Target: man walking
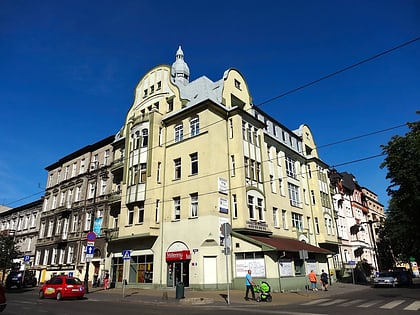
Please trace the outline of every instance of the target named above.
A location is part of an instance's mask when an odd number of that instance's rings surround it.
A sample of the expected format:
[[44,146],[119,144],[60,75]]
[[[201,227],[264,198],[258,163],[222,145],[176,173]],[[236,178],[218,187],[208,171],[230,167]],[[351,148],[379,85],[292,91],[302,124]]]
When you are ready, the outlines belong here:
[[248,270],[248,272],[246,276],[246,289],[245,300],[249,301],[249,295],[248,297],[249,291],[251,291],[253,301],[254,299],[255,301],[255,295],[253,287],[254,283],[251,275],[251,270]]
[[323,287],[324,291],[329,291],[327,290],[328,286],[328,277],[327,273],[323,272],[325,271],[323,269],[320,277],[322,285],[322,289]]

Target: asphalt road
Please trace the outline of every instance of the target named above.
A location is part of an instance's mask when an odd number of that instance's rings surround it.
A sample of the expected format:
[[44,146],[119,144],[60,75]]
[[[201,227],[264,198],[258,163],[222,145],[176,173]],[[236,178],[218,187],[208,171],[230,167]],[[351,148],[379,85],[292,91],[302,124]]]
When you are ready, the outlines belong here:
[[[294,298],[290,295],[273,295],[273,303],[267,303],[247,302],[234,296],[233,303],[228,305],[220,300],[209,299],[207,303],[199,303],[207,300],[198,298],[191,298],[183,300],[176,300],[170,291],[167,299],[162,297],[161,292],[147,292],[140,290],[126,292],[124,299],[120,291],[100,292],[91,292],[84,300],[71,300],[57,301],[53,299],[38,299],[38,288],[32,288],[21,291],[12,291],[7,293],[8,305],[2,314],[17,315],[25,314],[36,315],[76,315],[94,314],[109,315],[155,314],[185,315],[206,314],[212,314],[216,313],[240,315],[251,314],[267,314],[310,315],[338,314],[343,315],[352,314],[379,314],[383,315],[394,314],[416,314],[420,312],[420,286],[416,285],[408,288],[373,288],[366,286],[354,287],[350,290],[344,290],[334,294],[326,294],[327,292],[307,292]],[[193,295],[192,292],[186,292],[186,295]],[[242,294],[242,292],[235,292],[235,294]]]

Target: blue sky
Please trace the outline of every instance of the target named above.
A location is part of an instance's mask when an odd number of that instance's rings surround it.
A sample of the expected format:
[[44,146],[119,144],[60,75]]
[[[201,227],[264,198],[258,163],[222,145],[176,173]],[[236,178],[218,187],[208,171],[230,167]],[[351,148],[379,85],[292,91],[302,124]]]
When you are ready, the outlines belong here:
[[[38,199],[45,188],[47,177],[46,167],[69,153],[114,134],[119,130],[132,103],[134,87],[146,72],[157,65],[173,63],[178,46],[182,45],[192,80],[204,75],[216,82],[227,68],[237,68],[247,81],[255,104],[261,104],[286,92],[416,38],[420,36],[420,2],[416,0],[374,1],[293,0],[253,1],[109,1],[49,1],[0,0],[0,99],[1,113],[0,136],[0,204],[15,207]],[[338,170],[353,173],[360,184],[377,193],[380,201],[386,206],[388,201],[386,171],[378,168],[384,157],[352,163],[381,153],[380,145],[388,142],[393,135],[404,135],[408,128],[392,128],[418,119],[420,80],[420,39],[411,44],[301,90],[262,105],[262,109],[292,130],[303,124],[309,125],[315,137],[321,159]],[[329,146],[324,145],[370,133],[374,135]],[[375,133],[390,128],[387,132]]]

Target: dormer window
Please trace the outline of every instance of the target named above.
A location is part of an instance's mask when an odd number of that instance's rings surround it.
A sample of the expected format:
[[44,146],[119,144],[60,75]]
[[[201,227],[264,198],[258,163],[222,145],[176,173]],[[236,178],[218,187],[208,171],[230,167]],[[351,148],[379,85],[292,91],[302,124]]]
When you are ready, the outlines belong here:
[[160,81],[158,82],[157,83],[157,88],[156,89],[157,91],[161,89],[161,81]]
[[153,94],[154,92],[154,86],[151,86],[150,89],[150,94]]
[[241,86],[239,81],[235,79],[234,82],[235,87],[240,90],[241,90]]

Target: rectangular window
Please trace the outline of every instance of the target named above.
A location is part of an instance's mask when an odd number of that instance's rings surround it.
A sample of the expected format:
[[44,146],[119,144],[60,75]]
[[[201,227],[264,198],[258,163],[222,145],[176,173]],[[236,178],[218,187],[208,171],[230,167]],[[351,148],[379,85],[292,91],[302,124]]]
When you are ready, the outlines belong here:
[[53,198],[52,202],[51,209],[56,209],[57,205],[57,195],[54,195]]
[[229,132],[230,138],[233,138],[234,133],[233,126],[233,120],[231,119],[229,119]]
[[181,177],[181,159],[179,158],[174,160],[174,179],[180,179]]
[[258,198],[257,199],[257,203],[256,208],[258,216],[258,220],[260,221],[264,221],[263,200],[264,199]]
[[80,163],[80,167],[79,174],[83,174],[85,171],[85,165],[86,161],[85,158],[83,158]]
[[244,157],[244,163],[245,177],[248,178],[249,178],[249,159],[246,157]]
[[58,250],[57,248],[53,248],[52,251],[51,264],[53,265],[57,264]]
[[100,188],[100,194],[101,196],[106,194],[107,182],[107,180],[106,180],[102,178],[101,177]]
[[82,245],[81,250],[81,254],[80,258],[81,257],[80,261],[83,263],[87,262],[86,261],[86,245]]
[[317,217],[314,218],[315,224],[315,230],[316,234],[319,234],[320,232],[319,226],[319,222]]
[[155,223],[159,223],[160,219],[160,201],[158,200],[156,200],[155,207]]
[[174,139],[175,143],[179,142],[183,140],[183,126],[184,125],[180,124],[176,126],[175,127],[175,137]]
[[284,230],[288,229],[287,218],[287,212],[286,210],[282,210],[282,225],[283,229],[286,229]]
[[276,228],[280,227],[279,226],[278,209],[277,208],[273,207],[273,226]]
[[160,183],[161,181],[161,162],[158,162],[157,167],[157,182]]
[[74,248],[73,246],[69,246],[68,249],[67,259],[67,263],[69,264],[73,263],[74,252]]
[[238,216],[238,211],[237,196],[236,194],[232,194],[233,210],[233,218],[237,218]]
[[303,222],[302,215],[297,213],[292,212],[292,226],[298,230],[298,231],[302,232],[303,230]]
[[73,162],[72,171],[71,177],[73,177],[77,176],[77,162],[75,162],[74,164]]
[[132,225],[134,221],[134,209],[130,207],[131,208],[128,208],[127,224],[128,225]]
[[44,251],[43,263],[44,267],[46,265],[48,265],[49,253],[49,249],[47,249]]
[[292,206],[299,207],[301,202],[300,203],[299,187],[290,183],[288,183],[288,189],[289,193],[290,203]]
[[65,249],[60,249],[59,264],[63,264],[64,263],[65,253]]
[[141,201],[139,206],[138,207],[138,222],[139,224],[143,224],[144,222],[144,201]]
[[54,221],[55,220],[51,219],[50,218],[48,226],[47,237],[51,237],[53,234]]
[[287,176],[288,176],[295,179],[297,178],[297,174],[296,172],[295,165],[296,161],[290,157],[288,156],[287,155],[285,159],[286,165],[286,170]]
[[141,163],[140,166],[140,181],[141,183],[145,183],[147,178],[146,167],[146,163]]
[[57,218],[57,222],[56,226],[55,235],[59,235],[61,234],[62,220],[61,218]]
[[246,136],[247,136],[246,132],[247,126],[246,128],[246,124],[243,120],[242,125],[242,130],[243,140],[245,140],[246,142],[247,138]]
[[191,165],[191,175],[195,175],[198,174],[198,153],[193,153],[190,155]]
[[64,180],[67,180],[69,177],[69,166],[68,165],[65,167],[65,171]]
[[199,134],[199,119],[198,117],[194,117],[190,122],[190,131],[191,137],[195,136]]
[[194,194],[190,194],[191,204],[191,218],[195,218],[198,217],[198,194],[196,193],[192,193]]
[[254,197],[252,196],[248,196],[248,202],[249,218],[251,219],[255,219],[254,202]]
[[76,189],[75,202],[77,202],[81,200],[81,186],[80,186],[76,187]]
[[40,228],[39,237],[40,239],[44,238],[45,235],[46,223],[47,222],[43,221],[42,220]]
[[78,228],[78,214],[73,214],[71,226],[71,231],[72,233],[77,232]]
[[180,197],[175,197],[174,199],[173,197],[174,209],[174,220],[180,220],[181,215],[180,210],[181,210],[180,207]]
[[235,166],[236,168],[235,163],[235,156],[233,155],[231,155],[231,175],[232,177],[235,176],[235,171],[236,173]]
[[85,220],[84,231],[89,231],[91,227],[92,218],[92,214],[88,212],[85,215]]

